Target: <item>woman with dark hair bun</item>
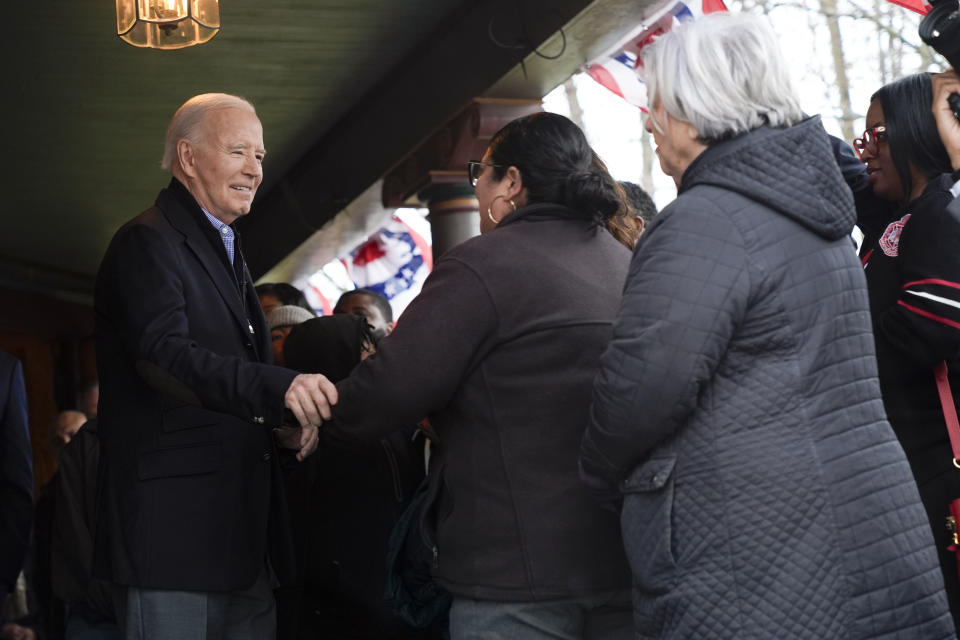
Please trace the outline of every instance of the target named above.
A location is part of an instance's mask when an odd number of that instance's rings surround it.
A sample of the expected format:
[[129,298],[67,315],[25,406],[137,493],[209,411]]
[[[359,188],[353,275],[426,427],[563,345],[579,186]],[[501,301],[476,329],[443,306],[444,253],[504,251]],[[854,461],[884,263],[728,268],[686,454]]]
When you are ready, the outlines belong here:
[[[932,75],[920,72],[885,85],[873,95],[866,117],[866,130],[853,144],[866,168],[867,182],[865,192],[858,194],[858,224],[866,235],[860,253],[867,280],[881,390],[887,415],[911,465],[934,534],[946,590],[955,623],[960,622],[960,586],[956,553],[948,549],[953,540],[945,525],[950,501],[960,498],[960,472],[954,467],[952,450],[934,375],[935,368],[945,363],[955,406],[960,392],[960,221],[945,210],[953,198],[950,158],[940,139],[932,109]],[[869,206],[865,196],[871,193],[889,206]]]
[[[570,120],[560,115],[548,113],[537,113],[511,122],[495,135],[482,161],[469,163],[471,182],[476,190],[481,212],[481,232],[489,231],[519,206],[546,203],[563,206],[568,210],[564,215],[582,218],[604,224],[628,206],[622,190],[590,147],[582,131]],[[503,185],[505,177],[508,181],[506,188],[495,193],[488,189],[489,185]]]
[[378,352],[337,385],[339,397],[328,432],[344,438],[371,438],[428,416],[439,440],[431,461],[429,497],[420,528],[427,548],[432,550],[434,579],[454,595],[449,625],[453,640],[473,638],[632,638],[630,582],[616,515],[596,504],[578,479],[577,452],[587,419],[591,385],[603,350],[610,337],[630,254],[603,226],[625,206],[615,182],[595,157],[582,132],[568,118],[541,112],[511,122],[496,134],[481,160],[468,163],[469,177],[479,201],[482,234],[446,252],[391,334],[382,340]]

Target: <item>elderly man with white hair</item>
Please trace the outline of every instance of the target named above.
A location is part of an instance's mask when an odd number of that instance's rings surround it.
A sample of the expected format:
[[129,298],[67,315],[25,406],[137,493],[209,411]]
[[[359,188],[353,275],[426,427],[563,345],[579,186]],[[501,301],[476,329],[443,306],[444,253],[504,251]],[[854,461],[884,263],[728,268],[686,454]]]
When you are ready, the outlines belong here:
[[856,217],[851,198],[818,117],[804,118],[775,35],[763,18],[713,13],[661,37],[645,52],[644,65],[652,109],[647,125],[657,144],[662,168],[678,185],[678,198],[655,219],[634,254],[612,340],[595,381],[591,419],[581,447],[581,476],[597,494],[620,507],[623,537],[634,578],[634,616],[638,638],[784,638],[797,639],[955,638],[931,533],[908,463],[885,417],[880,394],[864,275],[848,238]]
[[103,489],[98,528],[96,575],[116,583],[120,623],[126,638],[177,639],[263,639],[275,636],[274,574],[289,575],[291,559],[274,428],[282,425],[284,407],[290,409],[301,426],[277,431],[282,446],[296,450],[299,460],[314,451],[318,440],[317,426],[330,416],[327,398],[336,399],[336,389],[321,376],[301,374],[272,365],[271,337],[232,223],[248,213],[261,179],[265,151],[260,122],[250,102],[227,94],[203,94],[190,99],[175,113],[168,130],[163,165],[173,176],[153,206],[118,229],[101,264],[95,288],[96,342],[100,386],[99,419]]

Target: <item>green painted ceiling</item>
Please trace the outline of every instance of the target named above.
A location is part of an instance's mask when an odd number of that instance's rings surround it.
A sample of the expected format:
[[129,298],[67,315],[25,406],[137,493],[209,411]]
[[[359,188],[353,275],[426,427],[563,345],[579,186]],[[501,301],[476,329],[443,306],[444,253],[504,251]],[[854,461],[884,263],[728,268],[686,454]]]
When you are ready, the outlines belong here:
[[106,1],[9,2],[4,10],[2,109],[7,151],[2,158],[4,196],[0,211],[0,263],[58,270],[91,277],[112,234],[123,221],[148,206],[167,179],[159,167],[166,125],[175,108],[191,95],[212,90],[240,94],[253,101],[263,122],[268,152],[265,187],[298,158],[401,60],[448,19],[459,6],[457,0],[221,0],[222,32],[207,44],[176,51],[140,50],[121,41],[115,34],[114,3]]
[[[5,3],[0,51],[3,67],[0,104],[6,148],[0,163],[4,197],[0,206],[0,289],[22,289],[89,303],[93,277],[110,237],[123,222],[150,205],[169,177],[159,168],[165,130],[173,111],[192,94],[213,91],[236,93],[253,101],[263,122],[268,153],[264,179],[252,212],[241,224],[246,254],[255,278],[277,264],[358,197],[475,96],[539,98],[637,24],[651,0],[221,0],[222,32],[207,44],[171,52],[134,48],[116,37],[115,4],[106,0]],[[536,56],[532,50],[542,46],[545,52],[565,51],[560,58]]]

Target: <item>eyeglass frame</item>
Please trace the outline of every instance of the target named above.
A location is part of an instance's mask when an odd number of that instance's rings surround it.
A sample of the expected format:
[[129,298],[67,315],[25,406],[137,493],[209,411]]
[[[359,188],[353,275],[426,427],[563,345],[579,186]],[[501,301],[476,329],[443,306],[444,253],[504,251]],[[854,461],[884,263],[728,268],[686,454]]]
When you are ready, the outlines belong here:
[[[872,155],[878,154],[879,148],[879,143],[887,140],[886,128],[883,124],[865,129],[861,137],[853,139],[853,147],[859,159],[862,161],[864,151],[868,151]],[[871,136],[874,142],[869,143],[867,139],[869,134],[873,134]]]
[[474,175],[476,167],[491,167],[504,168],[503,166],[492,162],[474,161],[468,161],[467,166],[468,182],[472,187],[476,188],[478,180],[483,171],[481,170]]

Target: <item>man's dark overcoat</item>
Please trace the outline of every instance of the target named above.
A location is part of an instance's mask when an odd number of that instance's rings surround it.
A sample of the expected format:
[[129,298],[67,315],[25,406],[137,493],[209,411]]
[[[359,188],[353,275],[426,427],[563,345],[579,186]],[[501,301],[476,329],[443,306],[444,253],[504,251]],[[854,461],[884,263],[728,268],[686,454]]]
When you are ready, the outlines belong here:
[[[184,186],[175,180],[159,194],[156,204],[117,231],[100,266],[95,289],[96,339],[99,372],[102,498],[97,536],[96,575],[121,584],[154,589],[229,591],[249,587],[263,567],[270,539],[272,549],[290,549],[288,531],[284,525],[278,463],[271,428],[281,424],[284,394],[296,373],[272,365],[269,329],[239,251],[232,267],[216,231]],[[274,568],[283,576],[290,560],[271,553]]]

